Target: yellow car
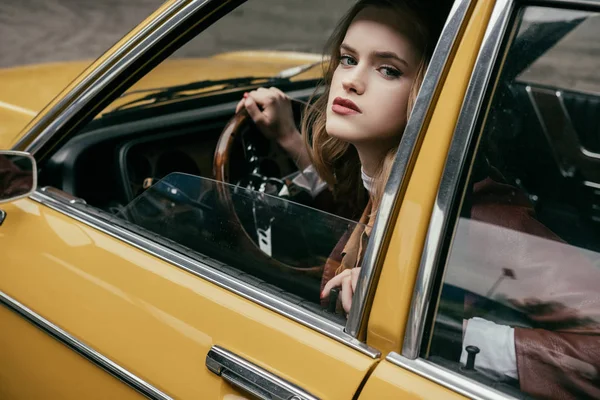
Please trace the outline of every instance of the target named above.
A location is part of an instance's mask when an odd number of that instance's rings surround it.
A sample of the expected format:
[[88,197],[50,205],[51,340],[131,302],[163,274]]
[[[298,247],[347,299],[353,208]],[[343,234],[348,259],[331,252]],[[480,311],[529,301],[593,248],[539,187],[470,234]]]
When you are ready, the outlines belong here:
[[[0,389],[1,399],[126,399],[302,399],[583,398],[600,396],[600,270],[600,47],[600,2],[588,0],[455,0],[407,126],[365,254],[350,314],[319,304],[322,266],[340,237],[359,223],[315,209],[312,198],[291,184],[299,173],[280,149],[257,132],[245,115],[234,110],[244,91],[261,86],[277,86],[293,98],[297,118],[313,94],[321,73],[321,55],[287,51],[238,51],[202,58],[170,57],[188,41],[202,41],[214,22],[232,16],[243,1],[170,0],[75,78],[85,64],[77,62],[0,70],[0,161],[0,243],[3,257],[0,269]],[[60,84],[67,87],[52,100]]]

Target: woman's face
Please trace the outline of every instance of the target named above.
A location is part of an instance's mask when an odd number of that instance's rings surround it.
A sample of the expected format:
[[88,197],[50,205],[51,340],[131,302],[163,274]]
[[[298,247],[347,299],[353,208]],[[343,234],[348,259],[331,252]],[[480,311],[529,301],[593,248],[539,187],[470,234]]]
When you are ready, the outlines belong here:
[[358,13],[349,27],[340,48],[340,62],[333,75],[328,99],[327,110],[326,130],[329,135],[358,146],[365,145],[380,147],[386,150],[397,144],[406,124],[407,105],[410,91],[420,62],[420,55],[406,36],[398,29],[396,16],[388,10],[372,7],[368,7]]

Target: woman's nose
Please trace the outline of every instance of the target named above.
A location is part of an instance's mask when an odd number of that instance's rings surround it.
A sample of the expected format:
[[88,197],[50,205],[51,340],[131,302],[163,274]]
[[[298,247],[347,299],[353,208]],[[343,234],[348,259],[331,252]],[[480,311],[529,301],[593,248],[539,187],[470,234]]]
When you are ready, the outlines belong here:
[[365,83],[363,73],[359,67],[355,67],[346,75],[342,81],[342,84],[345,91],[349,92],[353,92],[359,95],[363,94],[365,89]]

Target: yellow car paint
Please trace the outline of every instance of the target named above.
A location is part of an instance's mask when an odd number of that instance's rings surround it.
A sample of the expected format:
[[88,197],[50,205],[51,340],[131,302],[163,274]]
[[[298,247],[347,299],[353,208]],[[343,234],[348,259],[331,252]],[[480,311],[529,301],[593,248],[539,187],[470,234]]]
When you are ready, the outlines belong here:
[[453,400],[464,399],[465,397],[432,381],[401,368],[385,360],[379,363],[367,382],[360,395],[358,400],[395,400],[399,399],[406,400],[423,400],[436,399]]
[[[1,368],[0,398],[16,400],[49,399],[74,400],[85,399],[93,400],[116,399],[128,400],[143,399],[143,396],[65,346],[3,305],[0,309],[0,319],[2,323],[0,331],[0,359],[3,365],[11,368]],[[23,376],[28,377],[24,381]]]
[[28,237],[26,252],[8,252],[0,269],[0,290],[41,315],[51,317],[53,323],[68,332],[77,334],[77,338],[126,369],[175,398],[222,398],[223,380],[212,373],[205,366],[206,355],[212,345],[219,345],[301,387],[320,398],[349,399],[355,394],[363,378],[376,361],[336,341],[156,257],[29,199],[22,199],[2,207],[8,215],[0,233],[0,247],[17,248],[24,245],[18,238]]

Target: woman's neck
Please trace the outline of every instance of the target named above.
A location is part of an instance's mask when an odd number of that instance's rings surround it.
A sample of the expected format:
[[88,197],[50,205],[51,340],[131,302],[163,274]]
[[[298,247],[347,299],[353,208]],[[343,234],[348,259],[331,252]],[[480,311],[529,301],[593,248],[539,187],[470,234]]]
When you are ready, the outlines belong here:
[[374,178],[377,174],[386,155],[390,148],[391,147],[385,146],[376,146],[365,144],[360,144],[355,146],[360,160],[363,172],[369,177]]

